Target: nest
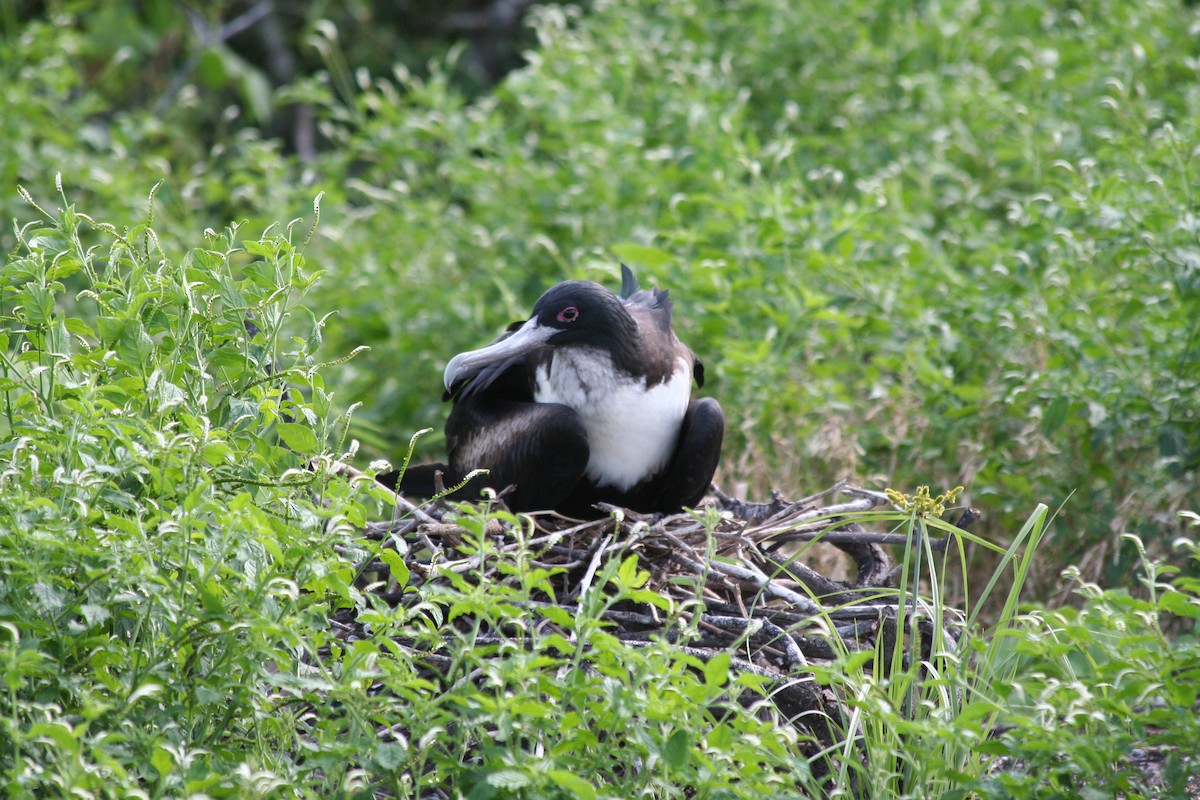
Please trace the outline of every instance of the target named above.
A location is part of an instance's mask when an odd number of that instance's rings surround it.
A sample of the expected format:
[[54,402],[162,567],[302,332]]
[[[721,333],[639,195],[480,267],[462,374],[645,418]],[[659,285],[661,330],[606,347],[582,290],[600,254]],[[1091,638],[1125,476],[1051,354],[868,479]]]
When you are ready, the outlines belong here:
[[[882,546],[909,544],[906,535],[868,531],[852,518],[891,503],[884,494],[840,483],[825,491],[793,502],[777,495],[769,503],[747,503],[713,490],[713,499],[696,511],[668,516],[645,516],[614,507],[607,518],[583,522],[549,514],[532,515],[518,537],[512,524],[492,519],[483,533],[492,549],[487,557],[478,555],[479,537],[455,523],[453,513],[444,507],[418,508],[397,496],[398,521],[369,524],[363,535],[399,553],[410,573],[407,587],[396,584],[381,559],[362,564],[360,585],[391,605],[408,606],[423,601],[423,589],[457,579],[503,583],[515,578],[498,568],[496,555],[525,549],[530,567],[549,570],[552,589],[529,610],[536,617],[552,603],[573,616],[581,599],[597,587],[597,576],[608,561],[637,555],[637,567],[650,573],[647,587],[673,600],[682,611],[669,617],[653,606],[622,601],[602,613],[612,633],[630,646],[667,642],[704,661],[722,654],[733,656],[729,669],[764,678],[779,718],[806,734],[814,753],[841,742],[846,716],[837,693],[813,680],[813,664],[833,662],[840,654],[883,646],[889,655],[899,645],[904,663],[927,656],[934,636],[953,647],[958,631],[933,628],[941,624],[911,593],[904,598],[891,587],[897,570]],[[801,543],[818,539],[843,551],[855,565],[853,580],[834,580],[799,562],[791,555]],[[331,621],[339,637],[350,642],[365,634],[351,611],[342,611]],[[436,674],[446,657],[423,647],[416,660]],[[963,528],[978,517],[970,509],[956,524]],[[929,546],[944,549],[946,540],[931,539]],[[498,643],[505,632],[494,631]]]

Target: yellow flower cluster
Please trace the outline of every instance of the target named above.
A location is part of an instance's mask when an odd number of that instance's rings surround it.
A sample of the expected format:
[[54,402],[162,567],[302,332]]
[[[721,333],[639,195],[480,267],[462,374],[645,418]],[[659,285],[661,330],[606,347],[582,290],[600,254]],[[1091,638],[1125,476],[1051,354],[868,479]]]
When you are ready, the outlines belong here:
[[910,495],[889,488],[884,491],[891,502],[907,513],[915,513],[921,516],[942,516],[947,506],[953,503],[965,487],[959,486],[935,497],[931,497],[928,485],[917,486],[916,494]]

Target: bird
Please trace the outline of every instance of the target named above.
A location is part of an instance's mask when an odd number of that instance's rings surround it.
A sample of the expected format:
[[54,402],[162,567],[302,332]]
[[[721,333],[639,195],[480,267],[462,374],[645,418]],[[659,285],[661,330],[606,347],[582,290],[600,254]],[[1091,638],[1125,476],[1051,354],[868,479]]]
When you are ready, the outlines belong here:
[[691,399],[691,384],[704,385],[704,365],[678,338],[672,326],[672,303],[667,290],[641,289],[631,269],[621,263],[622,287],[619,295],[592,281],[568,280],[554,285],[537,300],[528,319],[512,323],[497,339],[482,348],[456,354],[444,367],[444,400],[454,401],[445,425],[448,463],[420,464],[376,478],[409,496],[428,497],[436,492],[435,474],[441,471],[443,486],[454,486],[476,470],[488,470],[451,494],[452,499],[478,499],[483,488],[505,491],[504,500],[512,512],[552,511],[571,518],[597,518],[608,513],[596,507],[602,502],[646,514],[670,514],[698,505],[708,490],[718,463],[724,432],[724,415],[718,402],[710,397]]

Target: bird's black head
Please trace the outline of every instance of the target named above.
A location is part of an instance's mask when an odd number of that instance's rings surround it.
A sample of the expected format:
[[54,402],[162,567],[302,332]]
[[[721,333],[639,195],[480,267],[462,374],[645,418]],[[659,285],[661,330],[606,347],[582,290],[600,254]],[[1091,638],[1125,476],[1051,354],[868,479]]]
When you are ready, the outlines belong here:
[[638,357],[641,339],[638,325],[622,298],[593,282],[572,280],[552,286],[535,304],[531,317],[526,322],[512,324],[504,335],[486,347],[457,355],[447,365],[444,375],[447,396],[467,396],[485,389],[512,368],[519,365],[531,365],[549,357],[555,349],[567,347],[583,347],[608,352],[614,366],[632,374],[639,368]]
[[607,350],[616,354],[635,345],[638,335],[637,325],[618,296],[598,284],[587,281],[572,280],[557,284],[545,293],[535,304],[531,318],[539,327],[551,331],[545,343],[552,346],[582,345]]

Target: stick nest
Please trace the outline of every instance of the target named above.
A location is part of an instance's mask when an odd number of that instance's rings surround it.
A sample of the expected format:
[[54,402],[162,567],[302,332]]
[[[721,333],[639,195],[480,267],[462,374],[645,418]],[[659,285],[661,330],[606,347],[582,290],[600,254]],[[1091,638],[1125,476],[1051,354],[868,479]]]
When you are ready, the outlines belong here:
[[[614,507],[607,518],[584,522],[549,514],[531,515],[532,525],[491,520],[483,532],[489,554],[480,556],[480,537],[456,523],[453,512],[443,507],[420,509],[397,497],[398,522],[371,523],[363,534],[400,554],[409,573],[408,586],[398,585],[381,559],[362,564],[360,585],[392,605],[409,606],[423,601],[428,587],[464,580],[501,584],[520,579],[496,566],[506,561],[496,555],[525,549],[528,567],[549,570],[550,589],[532,607],[555,605],[574,617],[581,598],[597,588],[597,575],[608,561],[637,555],[637,568],[650,574],[645,587],[674,600],[682,612],[668,616],[657,606],[622,601],[603,612],[612,633],[631,646],[667,641],[702,660],[734,652],[730,670],[757,674],[773,686],[770,696],[782,718],[811,735],[814,746],[827,747],[837,741],[844,717],[838,697],[812,679],[812,664],[832,661],[842,653],[885,645],[888,654],[901,642],[903,660],[926,657],[933,632],[932,613],[912,614],[903,636],[897,635],[898,595],[891,587],[896,570],[882,546],[907,543],[904,535],[869,531],[849,518],[889,504],[886,495],[840,483],[821,493],[792,502],[776,495],[770,503],[747,503],[714,490],[713,499],[696,511],[666,516],[645,516]],[[842,550],[856,566],[854,580],[833,580],[791,558],[798,543],[819,539]],[[352,611],[342,611],[331,621],[341,638],[350,642],[365,636]],[[443,656],[423,649],[418,659],[435,673]],[[974,520],[969,511],[958,523],[961,528]],[[932,547],[945,547],[944,540],[934,540]],[[954,630],[942,639],[952,643]],[[679,635],[686,622],[689,635]]]

